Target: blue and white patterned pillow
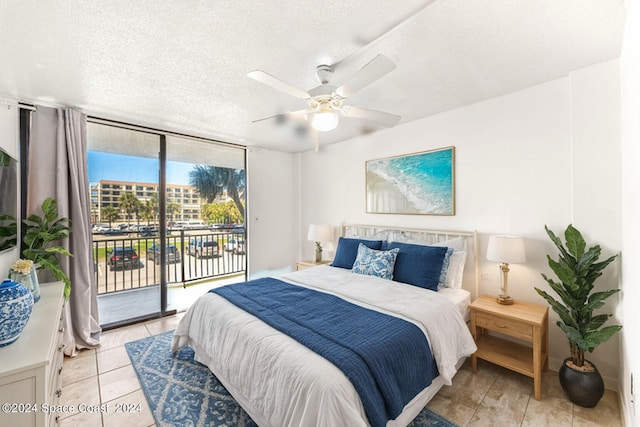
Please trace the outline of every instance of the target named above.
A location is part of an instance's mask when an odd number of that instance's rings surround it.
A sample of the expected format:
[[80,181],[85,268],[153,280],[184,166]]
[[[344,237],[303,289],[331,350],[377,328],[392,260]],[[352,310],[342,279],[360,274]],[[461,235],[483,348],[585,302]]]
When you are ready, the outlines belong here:
[[376,250],[370,248],[361,243],[358,247],[357,257],[353,264],[352,272],[360,274],[370,275],[390,280],[392,280],[395,262],[399,249],[394,249],[386,251]]

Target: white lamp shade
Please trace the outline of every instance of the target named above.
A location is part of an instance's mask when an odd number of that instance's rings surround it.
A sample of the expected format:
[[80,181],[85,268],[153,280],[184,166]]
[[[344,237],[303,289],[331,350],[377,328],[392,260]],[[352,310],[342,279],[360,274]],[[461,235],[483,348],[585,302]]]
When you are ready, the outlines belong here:
[[487,259],[490,261],[513,264],[522,263],[526,261],[524,244],[524,240],[520,237],[500,235],[490,235],[487,251]]
[[321,225],[311,224],[309,227],[307,239],[311,241],[318,242],[329,242],[333,241],[333,231],[331,225]]

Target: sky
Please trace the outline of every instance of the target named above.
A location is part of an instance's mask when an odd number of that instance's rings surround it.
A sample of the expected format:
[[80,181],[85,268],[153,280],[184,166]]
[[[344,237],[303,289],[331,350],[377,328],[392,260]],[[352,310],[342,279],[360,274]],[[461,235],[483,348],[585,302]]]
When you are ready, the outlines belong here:
[[[111,180],[136,182],[155,183],[159,182],[158,170],[159,166],[159,160],[155,159],[92,151],[88,151],[88,174],[90,183],[96,183],[102,180]],[[189,172],[193,169],[194,165],[189,163],[184,163],[171,161],[167,161],[167,184],[174,184],[189,185]]]

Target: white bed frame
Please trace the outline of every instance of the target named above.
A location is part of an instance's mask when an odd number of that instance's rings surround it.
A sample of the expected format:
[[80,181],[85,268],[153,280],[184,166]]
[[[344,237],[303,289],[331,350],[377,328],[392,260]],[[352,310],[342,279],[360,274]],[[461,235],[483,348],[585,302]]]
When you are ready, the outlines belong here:
[[431,230],[427,229],[394,227],[389,226],[377,225],[347,224],[342,224],[341,236],[350,237],[363,237],[367,238],[378,237],[383,240],[393,240],[395,236],[401,236],[405,238],[423,241],[429,244],[434,244],[457,238],[464,238],[467,254],[462,287],[471,293],[471,299],[472,301],[478,297],[479,288],[478,251],[478,237],[476,231]]

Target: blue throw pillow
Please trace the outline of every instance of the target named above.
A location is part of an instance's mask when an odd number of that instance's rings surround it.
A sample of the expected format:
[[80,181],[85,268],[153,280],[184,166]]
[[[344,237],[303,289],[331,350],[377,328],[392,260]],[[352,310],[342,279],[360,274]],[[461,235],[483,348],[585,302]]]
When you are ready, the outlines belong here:
[[355,260],[357,256],[358,247],[360,243],[372,249],[380,250],[382,246],[382,240],[368,240],[340,237],[338,243],[335,256],[331,266],[348,269],[352,269]]
[[384,251],[371,249],[363,244],[359,244],[356,260],[354,262],[352,272],[355,273],[380,277],[386,279],[391,280],[393,276],[394,266],[399,249],[393,249],[388,251]]
[[393,280],[437,291],[443,266],[444,259],[448,249],[447,247],[425,246],[392,242],[387,245],[388,249],[399,249],[394,269]]

